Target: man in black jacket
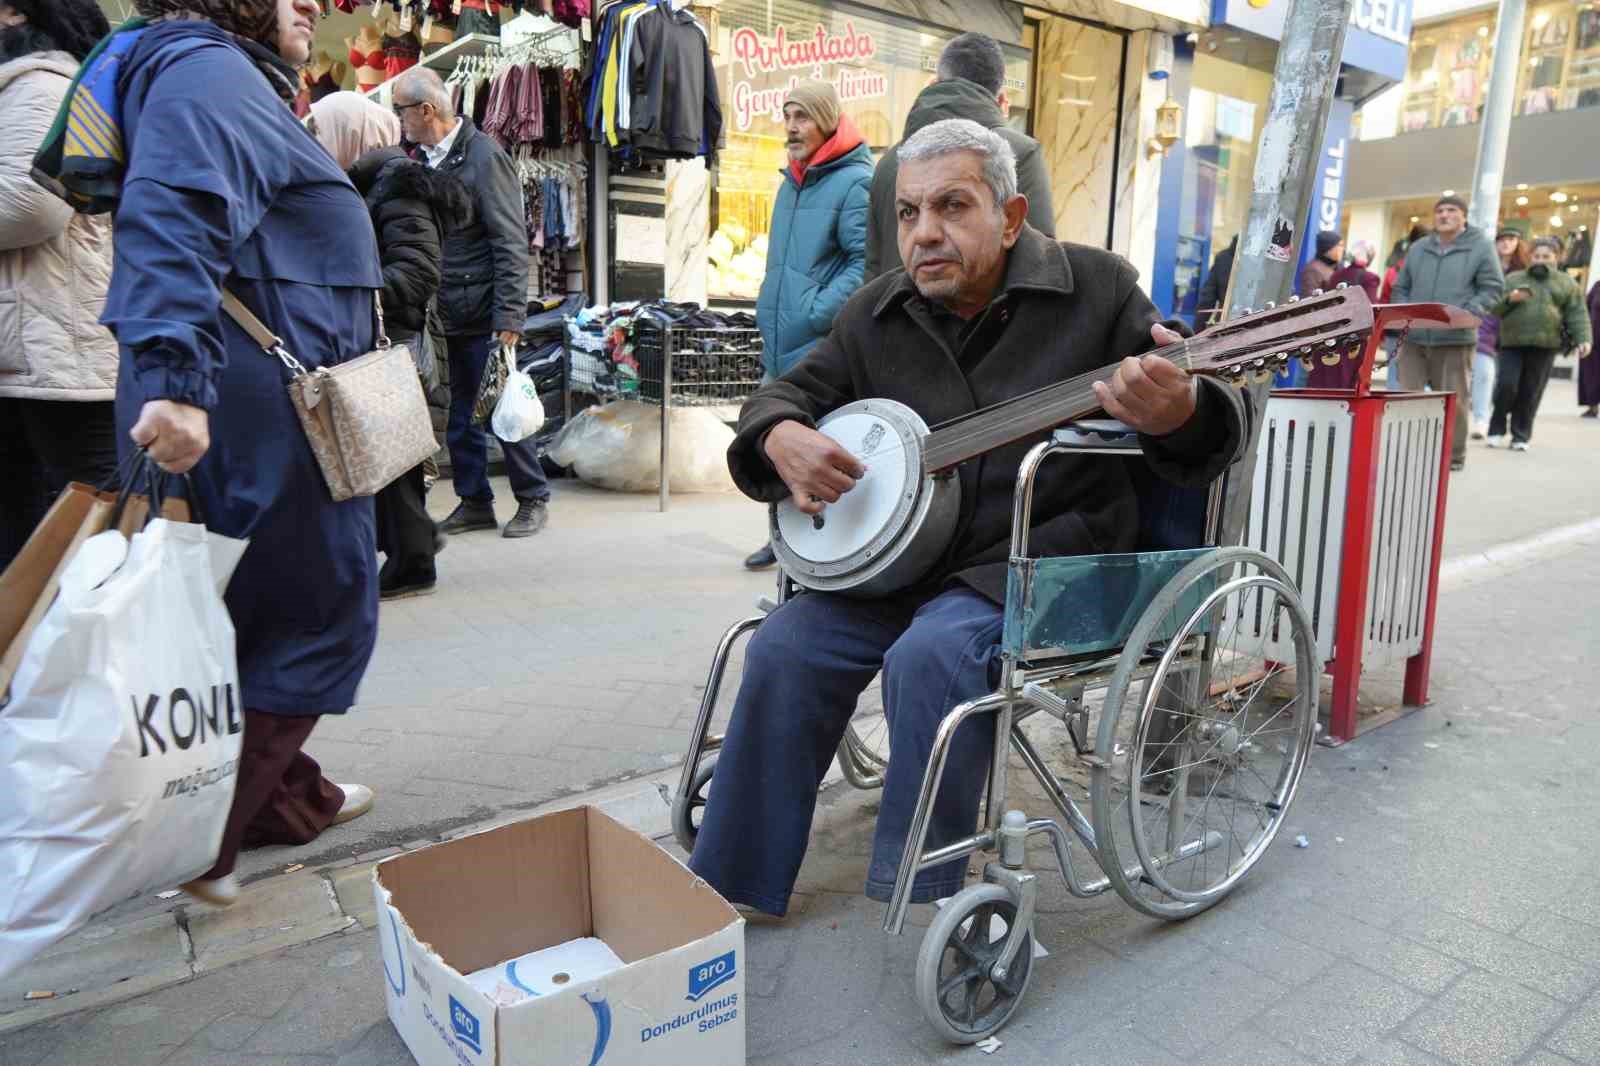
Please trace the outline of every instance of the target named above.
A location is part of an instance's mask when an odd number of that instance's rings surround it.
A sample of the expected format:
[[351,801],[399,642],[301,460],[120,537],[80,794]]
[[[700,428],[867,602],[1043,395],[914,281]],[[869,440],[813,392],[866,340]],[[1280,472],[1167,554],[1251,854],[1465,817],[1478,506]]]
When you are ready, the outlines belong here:
[[[1054,216],[1049,172],[1040,142],[1007,126],[1003,112],[1005,63],[999,43],[982,33],[961,34],[946,45],[937,64],[937,81],[920,92],[907,118],[904,134],[906,140],[933,122],[955,118],[969,119],[999,134],[1011,148],[1016,160],[1018,191],[1028,200],[1027,224],[1047,236],[1054,236]],[[898,244],[895,200],[898,148],[891,148],[877,164],[871,188],[864,284],[902,265]]]
[[[509,157],[492,138],[479,132],[470,118],[454,115],[450,94],[436,73],[420,65],[404,72],[393,82],[393,107],[401,119],[406,139],[417,144],[424,163],[463,182],[473,195],[474,218],[444,239],[438,306],[448,349],[451,399],[447,437],[459,505],[440,526],[448,534],[498,527],[487,470],[487,434],[470,420],[487,360],[498,357],[501,346],[517,346],[527,314],[528,241],[521,188]],[[519,504],[515,517],[505,525],[504,537],[533,536],[547,524],[548,483],[533,441],[501,443],[512,490]]]
[[[971,120],[949,120],[926,127],[902,145],[896,197],[899,249],[911,271],[888,274],[859,290],[836,318],[834,328],[796,368],[758,390],[744,407],[728,462],[737,485],[755,499],[771,503],[788,497],[814,515],[853,489],[867,471],[852,453],[813,427],[828,413],[857,399],[886,398],[905,404],[934,426],[1181,337],[1164,327],[1127,261],[1099,249],[1055,242],[1027,225],[1009,144]],[[960,464],[961,512],[954,540],[930,575],[911,588],[876,600],[813,592],[789,600],[760,625],[746,650],[744,672],[690,866],[733,903],[777,916],[784,914],[806,845],[818,787],[863,690],[880,668],[892,750],[865,889],[875,899],[889,898],[935,733],[950,708],[993,691],[999,655],[1016,471],[1025,453],[1047,434],[1038,433]],[[1140,431],[1147,459],[1162,477],[1194,486],[1209,483],[1239,455],[1248,436],[1245,403],[1237,390],[1189,376],[1165,358],[1124,358],[1109,385],[1095,384],[1104,410]],[[1125,465],[1088,455],[1053,459],[1036,478],[1030,548],[1042,556],[1132,551],[1138,519],[1138,501]],[[993,718],[971,718],[955,736],[929,829],[928,846],[938,848],[972,832],[993,740]],[[919,875],[911,899],[924,903],[960,889],[966,863],[962,858]]]

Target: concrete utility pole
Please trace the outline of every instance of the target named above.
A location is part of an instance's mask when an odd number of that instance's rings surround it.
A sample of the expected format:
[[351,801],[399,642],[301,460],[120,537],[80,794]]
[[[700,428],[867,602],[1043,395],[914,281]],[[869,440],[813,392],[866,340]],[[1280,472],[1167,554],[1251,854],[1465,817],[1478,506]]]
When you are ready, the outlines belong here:
[[1491,77],[1485,96],[1468,218],[1470,223],[1493,237],[1498,220],[1510,126],[1513,114],[1526,7],[1525,0],[1500,0]]
[[[1265,123],[1257,153],[1250,210],[1240,239],[1225,305],[1224,319],[1234,317],[1234,308],[1262,309],[1268,302],[1285,303],[1293,288],[1296,266],[1316,182],[1324,132],[1339,73],[1342,50],[1354,0],[1290,0],[1280,43]],[[1256,442],[1271,380],[1249,387],[1256,417],[1246,455],[1230,473],[1222,527],[1222,544],[1238,544],[1248,515],[1248,500],[1255,462]]]

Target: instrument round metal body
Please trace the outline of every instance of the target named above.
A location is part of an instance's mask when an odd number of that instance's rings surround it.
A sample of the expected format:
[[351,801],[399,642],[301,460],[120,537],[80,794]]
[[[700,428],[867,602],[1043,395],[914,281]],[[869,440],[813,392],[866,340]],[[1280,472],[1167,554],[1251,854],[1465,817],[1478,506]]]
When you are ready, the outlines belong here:
[[904,404],[884,399],[868,399],[849,404],[822,418],[817,430],[839,442],[868,467],[866,475],[837,502],[826,506],[820,517],[803,513],[788,499],[772,506],[770,523],[772,548],[785,571],[804,588],[865,597],[884,595],[905,588],[924,576],[943,554],[954,533],[960,511],[960,486],[955,471],[935,477],[923,473],[923,443],[929,432],[921,417]]

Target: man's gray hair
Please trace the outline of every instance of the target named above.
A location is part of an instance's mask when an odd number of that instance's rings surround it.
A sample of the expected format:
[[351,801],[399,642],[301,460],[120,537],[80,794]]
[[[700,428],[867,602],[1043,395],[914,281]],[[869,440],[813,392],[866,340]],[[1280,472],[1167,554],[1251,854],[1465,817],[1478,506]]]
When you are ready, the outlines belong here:
[[1018,194],[1015,153],[1009,144],[995,132],[970,119],[945,119],[924,127],[901,144],[897,151],[898,163],[916,162],[959,152],[972,152],[980,156],[985,181],[994,197],[997,207],[1002,206]]
[[451,94],[439,74],[431,69],[419,65],[410,68],[398,75],[392,87],[392,94],[405,94],[404,103],[431,103],[441,118],[448,121],[455,117]]

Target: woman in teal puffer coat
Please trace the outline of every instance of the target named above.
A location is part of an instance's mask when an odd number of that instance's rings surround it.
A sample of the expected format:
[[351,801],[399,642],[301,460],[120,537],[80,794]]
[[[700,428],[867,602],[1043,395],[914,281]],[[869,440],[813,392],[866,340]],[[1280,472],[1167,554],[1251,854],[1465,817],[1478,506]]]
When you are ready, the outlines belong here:
[[1581,290],[1572,279],[1557,269],[1559,243],[1549,238],[1541,238],[1534,243],[1530,267],[1507,276],[1504,296],[1487,311],[1500,320],[1499,336],[1500,350],[1498,374],[1487,442],[1491,448],[1503,445],[1509,420],[1512,451],[1527,451],[1534,421],[1555,358],[1569,346],[1582,358],[1588,355],[1593,340]]
[[763,337],[765,371],[769,378],[780,376],[796,365],[831,328],[835,316],[863,282],[872,166],[871,153],[849,117],[842,115],[832,85],[820,82],[800,82],[792,91],[784,109],[790,159],[776,200],[769,239],[767,269],[757,303],[757,320]]

